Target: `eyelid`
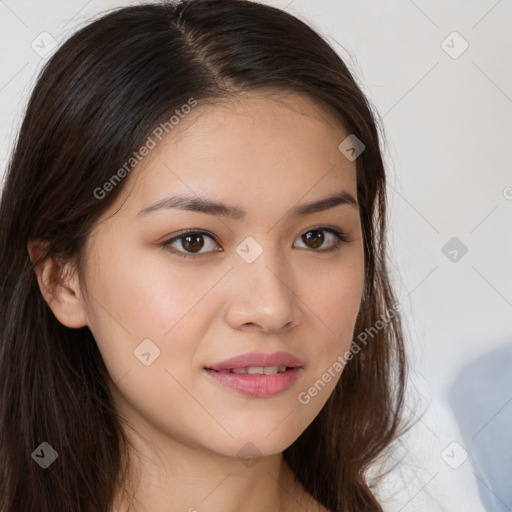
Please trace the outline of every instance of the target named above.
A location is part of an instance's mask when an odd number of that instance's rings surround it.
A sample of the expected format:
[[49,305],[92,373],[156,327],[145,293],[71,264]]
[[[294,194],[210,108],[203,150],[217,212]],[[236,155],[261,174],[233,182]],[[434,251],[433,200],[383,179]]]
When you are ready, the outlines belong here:
[[315,230],[323,231],[327,231],[340,236],[347,242],[355,240],[349,236],[348,232],[334,225],[322,224],[320,225],[312,226],[303,231],[302,234]]

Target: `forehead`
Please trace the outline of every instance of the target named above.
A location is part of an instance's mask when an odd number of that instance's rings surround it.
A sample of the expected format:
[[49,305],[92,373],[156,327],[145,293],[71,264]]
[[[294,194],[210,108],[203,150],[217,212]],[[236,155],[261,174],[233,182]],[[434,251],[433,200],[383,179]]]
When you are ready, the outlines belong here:
[[[128,179],[132,182],[118,200],[123,202],[123,207],[132,213],[163,197],[166,193],[177,192],[236,202],[251,210],[251,197],[268,198],[271,204],[277,201],[294,202],[343,189],[356,196],[356,164],[343,156],[337,147],[348,135],[341,118],[329,107],[307,97],[293,93],[281,94],[260,92],[241,95],[235,98],[197,106],[187,114],[182,116],[171,132],[160,139],[153,137],[155,143],[152,150],[132,172]],[[263,208],[265,201],[253,206]]]

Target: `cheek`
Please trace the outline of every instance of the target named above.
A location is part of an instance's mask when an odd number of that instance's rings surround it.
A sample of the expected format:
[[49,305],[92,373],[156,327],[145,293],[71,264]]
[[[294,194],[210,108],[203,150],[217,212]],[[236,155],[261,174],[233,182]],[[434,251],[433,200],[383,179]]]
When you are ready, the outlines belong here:
[[332,268],[313,279],[308,279],[307,286],[300,296],[304,300],[313,329],[315,341],[315,345],[310,354],[311,358],[315,363],[309,381],[313,382],[321,377],[325,372],[330,371],[332,377],[326,376],[329,381],[322,393],[325,400],[341,375],[343,369],[338,362],[347,360],[345,355],[350,348],[353,339],[356,322],[361,303],[364,280],[364,261],[354,257],[343,264]]
[[160,253],[160,249],[138,251],[132,248],[126,253],[119,253],[117,259],[114,255],[102,265],[103,271],[96,279],[95,288],[111,307],[108,312],[115,314],[115,320],[136,338],[151,337],[161,338],[188,314],[193,313],[194,307],[208,292],[215,280],[211,272],[198,271],[193,273],[186,270],[185,266],[177,265],[170,254],[168,261],[165,254]]
[[[102,267],[109,270],[100,273],[91,285],[91,291],[98,300],[92,300],[91,328],[108,371],[115,385],[113,390],[123,413],[130,416],[135,409],[151,423],[173,435],[183,435],[175,420],[176,415],[202,418],[201,426],[207,420],[200,415],[205,413],[183,389],[192,389],[191,372],[194,355],[204,334],[202,330],[214,308],[208,296],[208,292],[220,278],[208,273],[199,272],[192,276],[190,272],[176,271],[178,266],[155,261],[141,257],[120,258],[115,266],[111,262]],[[196,428],[195,421],[190,420],[189,429]]]
[[310,307],[311,313],[317,317],[323,327],[322,331],[327,339],[331,337],[335,340],[346,339],[347,336],[352,336],[361,302],[364,280],[364,266],[360,260],[354,258],[329,269],[307,280],[302,294],[304,302]]
[[[207,301],[202,300],[219,278],[211,273],[198,272],[193,275],[180,269],[176,263],[167,265],[165,257],[153,258],[131,249],[130,251],[115,251],[101,261],[88,285],[92,296],[88,316],[91,322],[90,328],[114,381],[129,371],[143,366],[134,353],[143,341],[149,339],[157,348],[145,342],[156,353],[160,353],[154,364],[168,366],[170,362],[185,358],[190,361],[193,352],[195,339],[187,334],[187,330],[197,328],[196,320],[208,317]],[[173,356],[171,361],[167,361],[171,346]]]

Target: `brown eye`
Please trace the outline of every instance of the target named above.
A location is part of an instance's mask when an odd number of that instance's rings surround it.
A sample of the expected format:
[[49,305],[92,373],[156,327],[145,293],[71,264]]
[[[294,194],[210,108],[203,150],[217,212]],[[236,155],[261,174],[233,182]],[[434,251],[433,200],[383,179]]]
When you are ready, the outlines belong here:
[[[213,252],[221,250],[212,236],[204,232],[190,230],[172,238],[164,242],[162,246],[167,247],[179,256],[188,256],[192,257],[196,255],[200,255],[209,252]],[[209,243],[211,247],[207,247]],[[207,250],[203,250],[204,247]]]
[[321,246],[325,238],[322,231],[314,229],[316,230],[309,230],[306,234],[302,235],[302,240],[311,248],[317,248]]
[[[316,227],[310,229],[302,234],[299,238],[302,243],[305,244],[305,248],[316,250],[315,252],[327,253],[340,249],[343,244],[353,240],[345,232],[333,227]],[[321,247],[326,243],[327,247]]]
[[182,248],[189,252],[198,252],[202,248],[204,244],[203,237],[201,234],[196,234],[194,235],[188,235],[181,237],[181,242]]

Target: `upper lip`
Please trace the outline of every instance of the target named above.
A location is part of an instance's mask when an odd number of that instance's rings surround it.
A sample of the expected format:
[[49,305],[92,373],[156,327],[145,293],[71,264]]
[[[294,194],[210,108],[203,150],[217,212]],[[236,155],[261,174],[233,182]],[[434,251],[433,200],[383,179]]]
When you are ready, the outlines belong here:
[[280,351],[269,354],[261,353],[248,353],[239,355],[228,359],[219,363],[206,367],[207,369],[218,370],[225,370],[250,367],[269,367],[276,366],[299,367],[303,366],[303,362],[296,357],[288,353]]

